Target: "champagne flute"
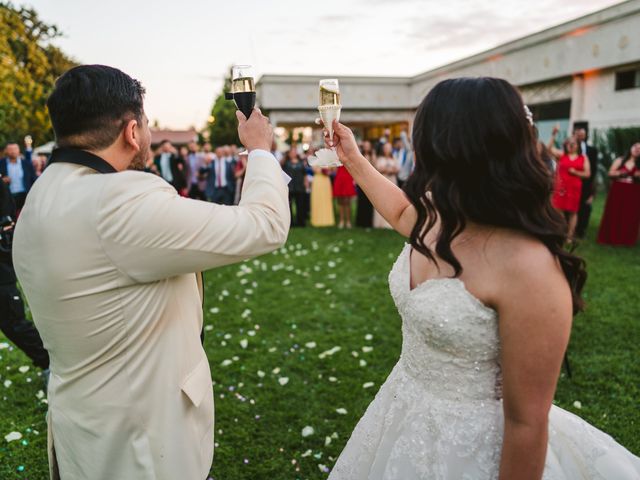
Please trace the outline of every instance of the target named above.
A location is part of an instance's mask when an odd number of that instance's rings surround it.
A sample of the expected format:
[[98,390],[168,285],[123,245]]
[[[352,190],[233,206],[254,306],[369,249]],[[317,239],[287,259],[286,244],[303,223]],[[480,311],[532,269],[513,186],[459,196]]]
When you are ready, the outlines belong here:
[[249,65],[234,65],[232,68],[232,79],[231,94],[235,103],[237,108],[244,114],[247,119],[249,118],[255,105],[256,99],[256,95],[253,68]]
[[319,106],[318,108],[320,115],[322,121],[329,134],[329,138],[333,139],[333,121],[340,118],[341,105],[339,83],[337,79],[323,79],[319,81]]

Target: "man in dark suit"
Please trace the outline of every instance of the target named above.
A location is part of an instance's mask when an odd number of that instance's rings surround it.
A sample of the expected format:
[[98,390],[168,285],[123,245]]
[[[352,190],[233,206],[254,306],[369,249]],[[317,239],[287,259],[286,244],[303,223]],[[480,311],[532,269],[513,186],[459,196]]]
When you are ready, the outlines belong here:
[[209,173],[205,193],[209,201],[224,205],[233,205],[234,200],[236,180],[234,175],[235,163],[231,155],[231,149],[227,146],[216,148],[215,155],[209,166]]
[[5,158],[0,159],[0,176],[2,176],[2,181],[7,184],[16,206],[18,214],[24,205],[28,193],[37,177],[31,159],[31,145],[27,140],[26,145],[25,156],[20,156],[20,146],[15,142],[11,142],[6,145],[5,150]]
[[591,176],[582,180],[582,190],[575,233],[576,237],[581,238],[585,237],[592,209],[592,205],[596,190],[596,180],[598,168],[598,152],[596,148],[587,144],[588,134],[586,126],[579,125],[574,127],[574,133],[579,145],[579,151],[589,159]]
[[40,336],[33,323],[26,320],[23,301],[16,284],[17,280],[12,260],[12,236],[16,212],[14,201],[9,189],[9,185],[0,180],[0,331],[29,357],[35,365],[45,370],[45,383],[48,379],[49,356],[47,351],[44,347]]
[[160,176],[164,178],[169,183],[180,193],[187,188],[186,175],[186,167],[183,160],[176,154],[173,145],[167,140],[163,140],[160,145],[160,153],[154,157],[154,163]]

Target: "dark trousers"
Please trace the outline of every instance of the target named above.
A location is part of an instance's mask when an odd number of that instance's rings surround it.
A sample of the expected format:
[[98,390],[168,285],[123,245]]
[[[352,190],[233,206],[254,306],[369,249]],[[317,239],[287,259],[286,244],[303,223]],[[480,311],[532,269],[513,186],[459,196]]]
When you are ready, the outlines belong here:
[[591,214],[592,210],[592,205],[587,203],[588,198],[591,196],[591,188],[586,189],[583,184],[583,190],[581,196],[579,209],[577,217],[577,222],[575,232],[575,236],[579,238],[584,238],[588,227]]
[[[289,200],[291,215],[291,225],[294,227],[303,227],[306,225],[306,221],[305,202],[306,192],[289,192]],[[294,218],[293,206],[294,202],[296,207],[295,216]]]
[[24,305],[20,293],[15,284],[5,284],[0,286],[0,329],[9,340],[11,341],[29,357],[35,365],[43,369],[49,368],[49,356],[47,351],[44,347],[39,334],[34,325],[25,318]]
[[213,188],[210,200],[211,202],[223,205],[233,205],[234,197],[234,192],[231,188],[227,187],[221,188]]
[[196,184],[192,184],[188,193],[189,197],[193,199],[204,200],[206,200],[206,196],[202,190],[200,190],[199,186]]
[[24,206],[26,199],[27,193],[25,192],[20,192],[22,193],[12,194],[16,208],[16,210],[19,212]]

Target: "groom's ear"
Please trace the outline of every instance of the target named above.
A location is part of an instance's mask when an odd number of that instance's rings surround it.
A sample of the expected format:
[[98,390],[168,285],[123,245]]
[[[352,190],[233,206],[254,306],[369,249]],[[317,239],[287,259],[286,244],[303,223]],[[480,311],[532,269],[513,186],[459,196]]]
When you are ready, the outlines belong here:
[[123,140],[127,148],[131,148],[136,152],[140,151],[141,147],[141,133],[138,127],[139,123],[137,119],[132,119],[127,122],[123,130]]

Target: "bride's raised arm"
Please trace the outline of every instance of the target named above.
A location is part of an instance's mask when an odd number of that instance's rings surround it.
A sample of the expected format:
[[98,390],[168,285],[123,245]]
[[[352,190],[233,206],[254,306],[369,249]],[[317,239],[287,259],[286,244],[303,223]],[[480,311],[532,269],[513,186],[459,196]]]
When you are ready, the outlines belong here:
[[404,236],[408,238],[417,220],[417,214],[415,209],[401,189],[378,171],[360,152],[352,132],[349,128],[335,120],[333,125],[334,135],[332,142],[326,139],[329,146],[335,147],[339,158],[348,170],[358,185],[364,192],[370,200],[374,207],[394,229]]

